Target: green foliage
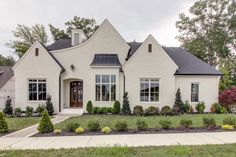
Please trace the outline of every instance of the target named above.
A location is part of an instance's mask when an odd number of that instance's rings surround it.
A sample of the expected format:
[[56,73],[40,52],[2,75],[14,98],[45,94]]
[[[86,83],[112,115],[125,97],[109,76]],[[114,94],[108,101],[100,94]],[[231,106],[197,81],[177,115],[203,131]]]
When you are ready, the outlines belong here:
[[212,117],[203,117],[203,125],[211,128],[216,126],[216,122],[214,118]]
[[159,108],[154,106],[152,106],[148,107],[146,110],[145,108],[144,114],[147,116],[157,115],[159,110]]
[[93,109],[92,113],[94,114],[98,114],[100,112],[100,108],[98,107],[93,107]]
[[100,128],[100,123],[97,121],[89,121],[87,125],[87,127],[89,130],[95,132],[93,131],[98,131]]
[[22,112],[21,108],[15,108],[14,113],[15,116],[17,117],[21,117],[22,113]]
[[5,107],[3,111],[4,113],[8,115],[12,115],[13,114],[13,110],[11,102],[11,99],[8,95],[6,102],[5,103]]
[[113,114],[119,114],[121,109],[121,107],[119,106],[121,106],[119,101],[115,101],[114,106],[113,104],[114,111],[113,109]]
[[4,57],[4,56],[0,54],[0,66],[13,66],[15,64],[15,60],[12,56]]
[[172,115],[173,113],[172,109],[170,108],[172,107],[165,105],[167,106],[163,106],[161,109],[161,114],[167,116],[168,115]]
[[180,88],[178,88],[175,96],[175,102],[173,108],[174,113],[179,114],[184,112],[184,104],[181,97],[181,93]]
[[43,105],[42,105],[39,104],[36,109],[36,112],[40,115],[38,116],[42,116],[42,114],[45,110],[45,106]]
[[138,105],[134,107],[133,110],[133,114],[137,116],[142,116],[144,112],[143,109],[143,107],[139,105]]
[[221,67],[220,72],[221,70],[222,75],[223,74],[220,80],[219,88],[221,92],[222,91],[228,89],[234,84],[233,78],[231,76],[231,71],[230,73],[231,68],[228,66],[224,66],[226,67]]
[[190,113],[191,106],[190,105],[189,101],[186,100],[183,105],[183,113]]
[[26,109],[26,116],[28,117],[32,117],[32,116],[34,112],[34,108],[29,106],[27,106]]
[[92,101],[88,101],[86,107],[87,112],[90,114],[91,114],[93,110],[93,106]]
[[202,101],[198,103],[195,107],[195,108],[197,111],[197,112],[201,114],[204,113],[205,107],[205,103]]
[[131,113],[130,105],[129,102],[128,98],[128,94],[129,93],[125,92],[123,97],[123,101],[122,110],[121,111],[123,115],[130,115]]
[[214,105],[213,103],[210,109],[212,113],[219,113],[217,114],[223,113],[227,113],[227,112],[226,108],[222,106],[222,105],[218,103],[214,103]]
[[48,133],[53,132],[53,125],[50,119],[49,115],[47,111],[45,111],[42,113],[42,117],[41,119],[38,127],[38,131],[41,133]]
[[107,114],[107,108],[105,107],[101,107],[99,111],[99,114]]
[[0,133],[3,133],[8,132],[8,125],[5,118],[3,113],[1,111],[0,113]]
[[183,118],[185,119],[181,119],[180,122],[180,127],[185,129],[190,128],[193,124],[192,120],[187,118]]
[[49,95],[47,95],[47,98],[45,107],[49,115],[53,115],[54,111],[54,108],[51,100],[51,96]]
[[111,113],[109,114],[113,113],[114,110],[113,107],[107,107],[107,113]]
[[139,119],[139,121],[138,119],[136,123],[137,129],[143,131],[141,130],[146,130],[148,127],[148,123],[147,125],[146,121],[142,120]]
[[76,131],[74,130],[76,129],[81,126],[80,125],[79,123],[71,122],[72,123],[68,123],[66,127],[68,131],[72,132]]
[[229,117],[228,117],[224,119],[223,120],[223,124],[226,125],[231,125],[236,126],[236,118],[231,116]]
[[159,123],[161,126],[161,128],[166,129],[170,129],[172,125],[172,122],[171,121],[167,119],[162,119],[164,120],[160,120]]
[[51,24],[49,24],[49,28],[52,36],[54,40],[55,41],[59,39],[62,39],[69,38],[70,35],[65,32],[64,30],[60,30],[60,29],[55,27]]
[[126,121],[117,121],[115,125],[116,130],[120,132],[127,131],[128,129],[128,125]]
[[112,130],[108,127],[103,127],[105,128],[102,128],[101,132],[105,134],[109,134],[111,131]]

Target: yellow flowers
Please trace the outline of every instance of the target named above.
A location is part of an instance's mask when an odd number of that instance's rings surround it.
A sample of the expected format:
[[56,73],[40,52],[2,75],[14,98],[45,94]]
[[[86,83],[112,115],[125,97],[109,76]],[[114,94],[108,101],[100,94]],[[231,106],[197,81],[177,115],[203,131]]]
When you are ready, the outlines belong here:
[[225,130],[234,130],[234,126],[232,125],[222,125],[221,128]]
[[109,134],[111,131],[112,130],[108,127],[103,127],[105,128],[102,128],[101,132],[105,134]]
[[82,127],[78,127],[75,131],[76,134],[83,134],[84,132],[84,128]]

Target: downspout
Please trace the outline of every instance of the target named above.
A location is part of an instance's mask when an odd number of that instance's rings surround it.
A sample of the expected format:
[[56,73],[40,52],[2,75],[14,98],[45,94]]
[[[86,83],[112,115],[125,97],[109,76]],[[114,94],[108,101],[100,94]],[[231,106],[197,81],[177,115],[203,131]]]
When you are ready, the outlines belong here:
[[62,70],[59,75],[59,112],[61,112],[61,78]]

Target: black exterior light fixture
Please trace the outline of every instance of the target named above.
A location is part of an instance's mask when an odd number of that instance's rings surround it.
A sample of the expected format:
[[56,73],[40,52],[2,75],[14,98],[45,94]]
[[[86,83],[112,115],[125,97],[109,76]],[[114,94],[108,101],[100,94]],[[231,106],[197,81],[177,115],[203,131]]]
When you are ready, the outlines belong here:
[[71,70],[74,70],[75,68],[75,67],[72,63],[70,66]]

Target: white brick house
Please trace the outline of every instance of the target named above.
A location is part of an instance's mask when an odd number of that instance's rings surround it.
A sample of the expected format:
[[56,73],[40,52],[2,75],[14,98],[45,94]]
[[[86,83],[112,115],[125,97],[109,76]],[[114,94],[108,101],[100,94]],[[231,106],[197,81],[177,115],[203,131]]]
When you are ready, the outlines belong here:
[[13,68],[15,77],[15,106],[25,108],[27,105],[35,107],[41,103],[45,103],[46,94],[50,94],[55,108],[56,112],[64,112],[69,109],[85,111],[87,101],[91,100],[94,106],[112,106],[115,100],[122,102],[122,98],[125,91],[129,94],[131,109],[136,105],[141,105],[145,108],[151,105],[161,107],[165,105],[173,106],[177,88],[181,89],[183,100],[189,100],[192,105],[202,100],[206,103],[208,112],[211,104],[218,101],[218,84],[221,73],[181,48],[165,47],[161,47],[157,41],[150,35],[141,43],[135,42],[126,42],[119,33],[108,20],[105,20],[94,34],[89,38],[80,30],[76,30],[72,31],[71,38],[65,39],[60,39],[48,47],[43,46],[39,42],[35,42],[22,58],[17,62]]

